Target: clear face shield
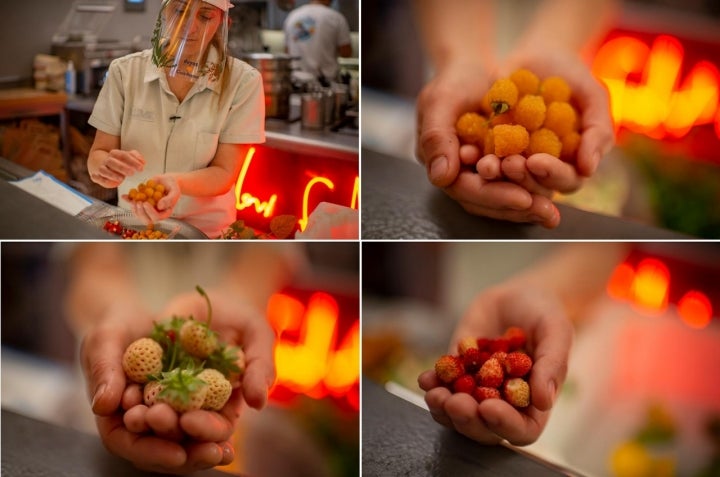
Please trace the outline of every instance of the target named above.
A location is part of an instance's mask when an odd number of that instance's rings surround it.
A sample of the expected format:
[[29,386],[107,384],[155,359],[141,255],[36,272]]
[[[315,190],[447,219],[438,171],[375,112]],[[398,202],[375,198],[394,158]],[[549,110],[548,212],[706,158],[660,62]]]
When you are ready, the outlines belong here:
[[227,55],[228,21],[228,9],[232,6],[229,0],[163,0],[156,24],[152,40],[153,62],[156,66],[164,68],[171,77],[182,77],[194,82],[202,76],[206,76],[211,80],[216,80],[220,77]]

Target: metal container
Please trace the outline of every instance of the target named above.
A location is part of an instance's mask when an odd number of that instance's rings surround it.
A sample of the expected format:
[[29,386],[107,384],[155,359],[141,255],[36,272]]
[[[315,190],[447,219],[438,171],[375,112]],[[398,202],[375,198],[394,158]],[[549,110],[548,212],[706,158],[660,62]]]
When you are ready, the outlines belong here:
[[304,93],[301,98],[301,121],[302,127],[310,129],[322,129],[325,125],[326,96],[323,92],[319,91],[320,92]]
[[260,73],[263,79],[266,110],[265,115],[269,118],[287,119],[289,115],[289,103],[292,86],[291,78],[293,57],[283,54],[257,53],[249,53],[242,56],[242,60],[257,69]]

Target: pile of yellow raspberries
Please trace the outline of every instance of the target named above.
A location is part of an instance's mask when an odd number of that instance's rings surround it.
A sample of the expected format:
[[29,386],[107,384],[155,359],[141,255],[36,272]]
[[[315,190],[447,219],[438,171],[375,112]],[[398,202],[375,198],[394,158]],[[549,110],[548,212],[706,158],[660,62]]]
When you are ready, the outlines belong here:
[[548,77],[542,80],[532,72],[526,69],[518,69],[507,78],[502,78],[495,81],[484,97],[480,112],[468,112],[461,115],[456,122],[456,132],[462,144],[476,145],[484,155],[493,154],[501,158],[518,153],[527,157],[533,154],[546,153],[568,162],[574,162],[580,140],[578,111],[572,103],[572,90],[563,78],[556,76]]

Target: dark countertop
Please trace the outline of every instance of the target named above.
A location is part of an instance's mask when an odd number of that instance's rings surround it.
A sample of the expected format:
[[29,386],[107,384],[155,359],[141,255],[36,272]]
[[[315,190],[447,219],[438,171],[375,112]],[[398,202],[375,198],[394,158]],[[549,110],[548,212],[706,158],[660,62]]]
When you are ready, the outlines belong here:
[[362,379],[362,475],[368,477],[392,475],[396,476],[431,477],[455,476],[472,477],[531,476],[536,477],[572,475],[555,469],[552,465],[527,456],[505,446],[483,446],[435,422],[428,412],[389,393],[375,382]]
[[[49,476],[58,477],[99,476],[108,477],[139,477],[160,475],[138,470],[130,463],[109,453],[103,446],[99,437],[29,418],[3,408],[2,413],[2,461],[1,468],[3,477]],[[193,473],[193,477],[228,477],[229,474],[215,470],[208,470]]]
[[59,209],[0,178],[0,239],[15,240],[96,239],[109,239],[110,235],[86,222]]
[[363,239],[420,239],[441,240],[468,239],[599,240],[692,240],[692,237],[629,220],[585,211],[562,204],[556,204],[561,214],[561,224],[553,230],[530,224],[519,224],[470,215],[455,202],[430,183],[423,167],[412,161],[393,157],[363,148],[361,154],[361,175],[362,179],[361,202],[361,235]]

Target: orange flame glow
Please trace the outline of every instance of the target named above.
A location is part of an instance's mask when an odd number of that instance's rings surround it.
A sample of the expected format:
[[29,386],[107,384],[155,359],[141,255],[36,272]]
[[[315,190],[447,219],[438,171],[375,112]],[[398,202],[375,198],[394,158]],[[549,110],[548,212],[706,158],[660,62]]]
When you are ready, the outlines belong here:
[[[659,35],[650,47],[638,39],[628,36],[622,36],[606,42],[596,54],[592,67],[594,75],[604,83],[608,89],[611,101],[611,112],[617,127],[623,126],[630,130],[658,139],[667,137],[678,138],[685,136],[695,126],[715,123],[716,136],[720,139],[720,109],[718,103],[720,96],[720,71],[709,61],[701,61],[695,64],[685,77],[681,79],[681,70],[684,58],[683,46],[678,39],[668,35]],[[633,82],[630,77],[640,75],[640,82]]]

